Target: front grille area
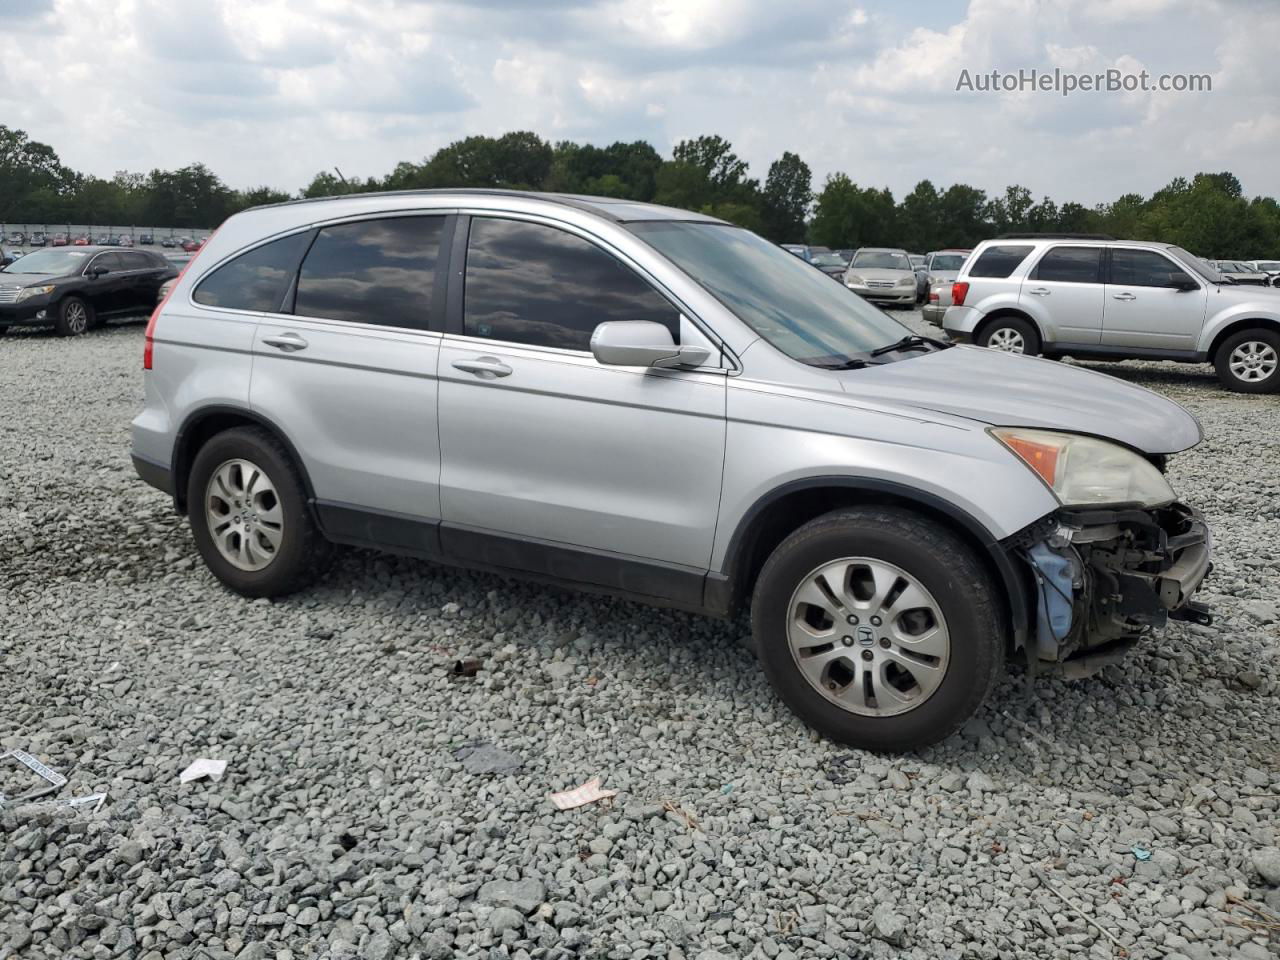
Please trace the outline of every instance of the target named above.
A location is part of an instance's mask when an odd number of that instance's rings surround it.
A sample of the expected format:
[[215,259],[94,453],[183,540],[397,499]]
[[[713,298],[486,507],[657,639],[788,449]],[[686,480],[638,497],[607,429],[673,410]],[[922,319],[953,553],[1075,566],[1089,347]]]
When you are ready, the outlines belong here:
[[16,287],[0,287],[0,303],[11,303],[16,302],[20,288]]

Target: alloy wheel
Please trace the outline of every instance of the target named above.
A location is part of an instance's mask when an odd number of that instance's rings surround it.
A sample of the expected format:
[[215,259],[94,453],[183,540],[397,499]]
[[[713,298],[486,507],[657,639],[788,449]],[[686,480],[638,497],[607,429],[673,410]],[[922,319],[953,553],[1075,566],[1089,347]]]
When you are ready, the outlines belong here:
[[67,304],[65,315],[65,325],[70,332],[76,335],[84,333],[88,326],[88,314],[85,305],[77,300]]
[[854,557],[829,562],[807,574],[793,594],[788,607],[787,637],[794,662],[811,686],[829,701],[854,714],[876,717],[895,716],[916,708],[936,692],[946,673],[950,650],[950,637],[943,613],[931,594],[915,577],[894,564],[872,558]]
[[1256,383],[1266,380],[1272,376],[1280,364],[1280,359],[1272,345],[1266,342],[1253,340],[1240,343],[1232,351],[1228,359],[1228,367],[1236,378],[1244,382]]
[[205,516],[213,542],[222,557],[238,569],[252,572],[264,569],[277,555],[282,543],[284,531],[283,510],[274,484],[262,469],[248,460],[234,459],[224,462],[214,471],[206,487]]
[[987,346],[992,349],[1018,354],[1025,353],[1026,344],[1023,335],[1017,330],[1006,327],[994,331],[988,339]]

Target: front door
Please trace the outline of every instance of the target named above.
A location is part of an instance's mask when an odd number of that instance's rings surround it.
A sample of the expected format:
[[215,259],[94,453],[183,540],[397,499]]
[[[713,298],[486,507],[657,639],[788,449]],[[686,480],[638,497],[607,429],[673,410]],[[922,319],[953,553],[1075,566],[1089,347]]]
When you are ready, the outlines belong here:
[[476,216],[470,220],[465,267],[453,273],[465,279],[463,294],[440,350],[440,385],[442,542],[446,553],[496,566],[518,568],[655,595],[667,594],[669,588],[646,578],[671,575],[690,586],[709,566],[718,508],[725,441],[725,377],[713,359],[705,369],[648,369],[599,365],[589,350],[589,339],[597,324],[613,320],[652,320],[667,324],[677,342],[702,342],[701,335],[668,300],[629,267],[585,237],[542,222]]
[[[1110,278],[1106,288],[1103,343],[1107,345],[1185,351],[1194,351],[1204,322],[1208,295],[1206,282],[1195,279],[1179,264],[1164,254],[1152,249],[1116,247],[1111,250]],[[1180,281],[1191,281],[1197,284],[1196,289],[1184,290],[1174,285]]]

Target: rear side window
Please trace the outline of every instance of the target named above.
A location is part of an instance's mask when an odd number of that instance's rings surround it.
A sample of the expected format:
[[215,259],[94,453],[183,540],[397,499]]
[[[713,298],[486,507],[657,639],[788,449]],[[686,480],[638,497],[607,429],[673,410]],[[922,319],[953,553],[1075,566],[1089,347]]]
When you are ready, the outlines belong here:
[[125,270],[141,270],[152,269],[157,266],[151,257],[144,253],[123,252],[117,255],[121,258]]
[[1148,250],[1113,248],[1111,258],[1111,282],[1116,285],[1158,287],[1171,287],[1171,275],[1188,276],[1184,270],[1162,255]]
[[1007,278],[1022,263],[1032,250],[1032,246],[1016,245],[994,245],[985,249],[977,258],[968,271],[968,277],[989,278]]
[[470,226],[465,283],[464,331],[465,335],[533,345],[587,351],[595,326],[606,321],[649,320],[665,324],[679,343],[679,313],[666,299],[620,261],[585,239],[553,227],[514,220],[474,218]]
[[304,261],[299,275],[294,314],[355,323],[427,329],[444,216],[414,216],[353,222],[322,228]]
[[1041,258],[1032,274],[1032,280],[1078,283],[1100,283],[1099,270],[1103,248],[1096,247],[1062,246],[1052,248]]
[[260,312],[281,312],[281,305],[311,233],[304,232],[279,239],[250,250],[216,269],[199,283],[193,294],[194,302],[209,306]]
[[125,265],[121,254],[112,252],[98,255],[91,262],[90,268],[103,268],[111,272],[119,272],[130,268]]

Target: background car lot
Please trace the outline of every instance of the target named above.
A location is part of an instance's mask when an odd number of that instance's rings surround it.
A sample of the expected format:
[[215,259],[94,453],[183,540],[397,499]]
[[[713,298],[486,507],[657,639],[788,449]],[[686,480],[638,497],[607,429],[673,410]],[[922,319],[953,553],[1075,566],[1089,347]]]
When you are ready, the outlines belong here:
[[[1040,680],[1030,701],[1012,672],[963,735],[912,757],[882,758],[817,741],[773,698],[741,643],[745,627],[353,550],[318,588],[276,603],[231,596],[195,562],[187,528],[162,496],[139,485],[129,466],[127,424],[140,405],[142,325],[130,323],[65,341],[43,331],[12,333],[0,342],[0,406],[22,413],[0,420],[0,471],[0,658],[1,747],[35,750],[71,779],[66,796],[108,791],[102,812],[53,811],[50,824],[6,810],[0,864],[41,863],[38,879],[0,872],[0,885],[40,884],[38,898],[6,900],[0,944],[47,923],[73,937],[100,924],[139,931],[142,949],[175,950],[185,939],[232,952],[264,936],[303,955],[345,942],[363,951],[447,956],[504,944],[602,954],[616,949],[774,955],[1047,956],[1071,947],[1108,957],[1111,944],[1053,893],[1069,897],[1135,955],[1267,956],[1275,945],[1228,920],[1248,916],[1228,896],[1279,909],[1253,862],[1277,842],[1280,784],[1275,742],[1280,676],[1280,585],[1272,574],[1280,450],[1266,415],[1272,398],[1226,394],[1206,369],[1152,363],[1097,366],[1173,396],[1203,419],[1208,441],[1169,466],[1174,489],[1205,508],[1219,538],[1218,568],[1206,589],[1220,619],[1212,629],[1177,623],[1124,667],[1077,685]],[[599,774],[621,794],[615,805],[556,814],[544,795]],[[56,872],[61,818],[107,867],[88,881]],[[224,781],[178,787],[177,772],[199,755],[228,760]],[[509,753],[483,774],[458,749],[481,740]],[[479,883],[494,878],[525,881],[514,917],[503,891]],[[150,895],[136,900],[125,872],[139,862]],[[53,914],[57,892],[78,886],[91,893]],[[482,662],[475,677],[453,676],[452,665],[472,655]],[[917,314],[894,313],[927,333]]]

